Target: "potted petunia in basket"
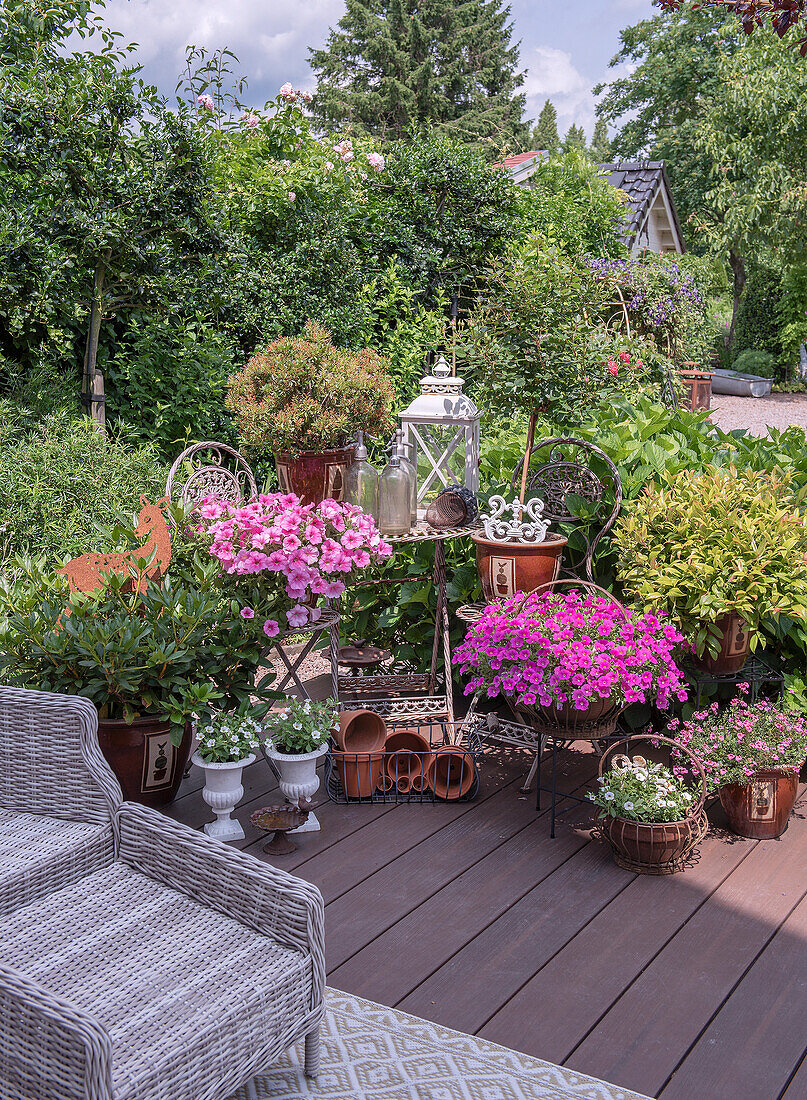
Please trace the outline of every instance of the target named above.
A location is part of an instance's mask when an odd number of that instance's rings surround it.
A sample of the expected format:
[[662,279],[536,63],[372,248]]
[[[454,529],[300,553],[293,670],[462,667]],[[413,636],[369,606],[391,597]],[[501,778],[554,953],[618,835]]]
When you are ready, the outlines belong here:
[[[612,848],[617,864],[630,870],[653,874],[669,873],[683,868],[683,861],[709,828],[703,809],[706,792],[706,779],[702,767],[686,748],[670,739],[654,735],[640,735],[609,746],[601,758],[597,790],[586,795],[600,811],[601,832]],[[649,760],[643,755],[627,755],[633,745],[645,739],[656,747],[663,743],[673,755],[690,757],[691,770],[697,777],[699,790],[694,789],[683,775],[676,774],[677,768]]]
[[215,821],[205,824],[204,832],[223,841],[244,839],[244,832],[239,822],[229,817],[243,797],[242,770],[254,762],[260,743],[261,723],[248,709],[232,714],[217,714],[198,731],[199,746],[190,759],[205,772],[205,786],[202,792],[203,799],[217,815]]
[[[338,724],[338,707],[332,699],[322,702],[289,698],[279,710],[270,711],[262,721],[264,735],[267,739],[263,749],[265,757],[277,767],[280,775],[280,788],[288,802],[299,808],[301,800],[310,801],[320,786],[316,768],[320,759],[328,753],[330,739]],[[295,831],[318,831],[320,826],[314,814],[310,813],[306,822]]]
[[[210,497],[200,505],[200,529],[209,538],[209,552],[219,562],[235,599],[243,595],[249,585],[260,587],[262,609],[271,608],[272,614],[263,616],[263,632],[271,639],[283,631],[297,629],[320,620],[322,613],[317,600],[338,598],[345,592],[345,581],[357,571],[388,559],[393,550],[381,536],[372,518],[356,506],[327,499],[318,505],[302,503],[294,494],[263,494],[244,506]],[[258,609],[252,604],[243,603],[240,612],[243,619],[254,619]]]
[[619,713],[629,704],[655,702],[662,710],[674,699],[686,700],[683,676],[674,659],[682,638],[674,626],[659,615],[641,615],[626,609],[606,594],[576,588],[566,592],[555,590],[516,596],[488,606],[453,656],[461,674],[469,677],[464,693],[484,691],[488,697],[506,696],[516,710],[521,710],[541,726],[565,729],[580,736],[606,736],[614,730]]
[[771,839],[780,836],[786,828],[798,793],[799,772],[807,757],[807,720],[785,705],[765,700],[750,702],[745,698],[749,685],[740,683],[738,687],[742,693],[721,710],[716,702],[707,709],[695,712],[689,721],[672,720],[668,727],[703,766],[710,789],[716,789],[732,830],[740,836],[758,839]]

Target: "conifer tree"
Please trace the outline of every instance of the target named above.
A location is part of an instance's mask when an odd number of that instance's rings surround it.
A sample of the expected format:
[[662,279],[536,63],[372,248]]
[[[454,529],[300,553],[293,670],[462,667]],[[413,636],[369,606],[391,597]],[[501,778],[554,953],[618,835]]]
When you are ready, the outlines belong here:
[[567,132],[562,145],[563,152],[569,152],[575,149],[579,150],[586,151],[587,145],[585,132],[582,127],[572,124]]
[[560,148],[560,141],[557,124],[557,111],[551,100],[547,99],[539,115],[537,123],[533,129],[531,140],[531,148],[538,151],[545,151],[553,154],[558,152]]
[[385,139],[402,138],[423,122],[464,141],[489,144],[495,151],[521,149],[529,133],[521,119],[526,97],[518,92],[525,75],[519,71],[519,46],[511,43],[510,7],[497,0],[346,0],[346,12],[322,49],[310,50],[310,63],[317,75],[318,85],[312,108],[321,125],[331,128],[349,127]]
[[613,154],[612,143],[608,136],[606,121],[601,117],[597,117],[595,126],[589,151],[591,156],[595,163],[607,163],[611,162]]

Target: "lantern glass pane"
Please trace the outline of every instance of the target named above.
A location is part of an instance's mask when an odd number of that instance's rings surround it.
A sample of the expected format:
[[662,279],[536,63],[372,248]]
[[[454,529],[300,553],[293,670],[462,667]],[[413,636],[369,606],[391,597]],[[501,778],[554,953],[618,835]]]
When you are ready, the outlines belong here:
[[451,425],[445,426],[420,424],[416,426],[416,456],[418,491],[418,503],[420,510],[428,505],[447,484],[465,484],[465,459],[466,431],[464,426]]

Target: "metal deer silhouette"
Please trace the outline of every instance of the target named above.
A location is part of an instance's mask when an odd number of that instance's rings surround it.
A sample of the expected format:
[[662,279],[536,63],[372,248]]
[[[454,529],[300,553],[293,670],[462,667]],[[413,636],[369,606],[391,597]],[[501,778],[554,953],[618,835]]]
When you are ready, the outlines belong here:
[[171,547],[170,534],[163,511],[170,501],[166,496],[154,504],[150,504],[145,496],[140,496],[141,507],[136,528],[137,536],[144,540],[138,549],[119,553],[102,554],[90,552],[74,558],[55,572],[67,576],[70,591],[90,592],[100,587],[106,574],[117,573],[129,577],[134,589],[133,571],[138,572],[137,560],[145,558],[149,563],[137,580],[137,592],[143,592],[147,586],[147,578],[158,579],[166,572],[171,559]]

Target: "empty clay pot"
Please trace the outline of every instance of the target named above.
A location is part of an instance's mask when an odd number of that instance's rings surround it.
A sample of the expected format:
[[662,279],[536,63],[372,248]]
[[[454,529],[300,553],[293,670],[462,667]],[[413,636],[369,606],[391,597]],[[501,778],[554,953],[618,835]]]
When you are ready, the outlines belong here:
[[419,753],[406,749],[400,749],[392,753],[385,754],[385,772],[393,780],[399,791],[403,793],[408,792],[418,778],[422,776],[424,759]]
[[349,753],[333,751],[332,758],[347,798],[362,798],[371,796],[380,782],[383,769],[384,753]]
[[450,746],[444,746],[435,750],[434,757],[428,769],[426,777],[428,785],[440,799],[455,800],[467,795],[473,785],[476,773],[473,756],[470,751]]
[[371,753],[383,750],[387,736],[386,724],[381,716],[371,710],[343,711],[339,717],[339,728],[334,735],[338,745],[343,752],[358,753]]

